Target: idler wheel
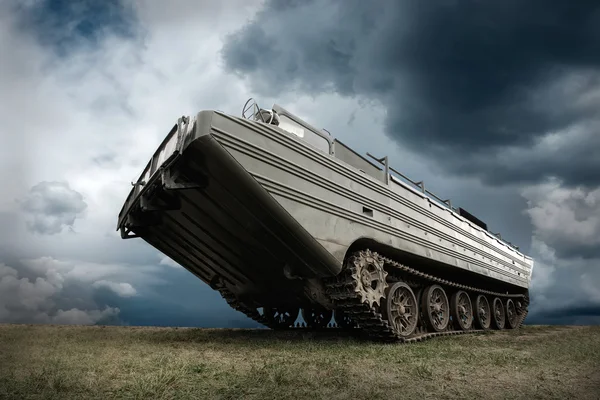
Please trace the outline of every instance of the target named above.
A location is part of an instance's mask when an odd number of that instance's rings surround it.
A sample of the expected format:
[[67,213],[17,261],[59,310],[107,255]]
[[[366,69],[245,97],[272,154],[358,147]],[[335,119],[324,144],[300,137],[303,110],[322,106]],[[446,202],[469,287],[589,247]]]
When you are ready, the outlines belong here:
[[333,315],[333,311],[325,309],[314,309],[316,308],[305,309],[303,308],[301,312],[304,320],[309,328],[321,329],[326,328],[330,321]]
[[504,329],[506,317],[504,306],[500,298],[495,297],[492,304],[493,316],[492,320],[493,324],[493,328],[499,330]]
[[418,322],[418,306],[417,299],[411,288],[405,282],[397,282],[387,289],[386,300],[382,311],[385,317],[397,336],[402,337],[407,337],[414,333]]
[[512,299],[508,299],[506,303],[506,317],[507,327],[510,329],[515,329],[517,326],[519,317],[515,304]]
[[422,304],[422,311],[425,322],[428,328],[436,332],[444,331],[448,325],[450,317],[449,302],[444,289],[438,285],[430,285],[423,291]]
[[491,322],[491,311],[489,303],[487,299],[484,295],[477,295],[475,302],[475,308],[474,317],[476,327],[480,329],[486,330],[490,328]]
[[453,320],[455,320],[458,326],[463,330],[467,330],[471,328],[473,320],[473,309],[471,301],[467,293],[463,291],[457,291],[452,295],[451,300],[451,308]]
[[285,329],[292,328],[299,314],[299,308],[292,309],[288,308],[264,307],[264,315],[270,324],[275,329]]

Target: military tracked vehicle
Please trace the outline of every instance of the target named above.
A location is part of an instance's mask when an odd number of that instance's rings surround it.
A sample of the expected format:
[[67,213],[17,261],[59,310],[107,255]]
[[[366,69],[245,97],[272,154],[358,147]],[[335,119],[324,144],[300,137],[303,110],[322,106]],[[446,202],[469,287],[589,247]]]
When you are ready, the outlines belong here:
[[409,342],[444,335],[520,327],[527,315],[533,260],[487,229],[486,224],[462,208],[456,208],[427,190],[423,182],[415,182],[391,167],[387,157],[361,156],[323,129],[318,129],[276,104],[270,109],[262,109],[250,98],[239,117],[212,110],[201,111],[191,117],[180,117],[153,155],[125,201],[116,226],[124,239],[139,237],[221,293],[230,306],[271,329],[332,329],[362,333],[375,340]]

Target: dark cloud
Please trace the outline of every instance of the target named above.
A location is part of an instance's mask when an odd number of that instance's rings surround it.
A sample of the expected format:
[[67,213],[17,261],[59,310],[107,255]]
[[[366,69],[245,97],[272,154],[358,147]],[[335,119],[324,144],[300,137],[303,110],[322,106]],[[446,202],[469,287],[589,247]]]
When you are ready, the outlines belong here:
[[115,292],[102,289],[94,291],[94,298],[97,304],[109,304],[113,307],[118,307],[120,311],[119,315],[120,319],[124,324],[136,326],[178,326],[216,328],[220,327],[233,328],[255,328],[263,326],[230,307],[218,292],[214,290],[183,268],[165,265],[163,270],[154,274],[164,280],[161,284],[151,289],[147,289],[138,296],[127,298],[120,296]]
[[[155,266],[92,263],[83,261],[67,261],[49,257],[32,259],[8,258],[0,254],[0,323],[37,323],[108,324],[166,326],[223,327],[261,327],[263,326],[229,307],[220,294],[182,268],[169,265]],[[155,256],[155,265],[162,258]]]
[[600,309],[600,267],[600,257],[586,259],[582,257],[560,258],[556,250],[534,237],[532,245],[532,255],[535,260],[533,275],[533,280],[530,287],[531,302],[528,323],[536,324],[540,323],[563,324],[600,324],[598,313]]
[[[589,317],[591,316],[600,317],[600,306],[596,305],[583,305],[581,306],[573,307],[571,308],[559,309],[551,313],[551,316],[554,316],[558,318],[567,316],[574,317],[579,317],[584,316]],[[550,313],[545,313],[543,315],[547,315]]]
[[599,130],[600,82],[600,4],[596,1],[449,1],[433,2],[411,1],[314,1],[303,2],[270,0],[253,21],[229,38],[223,49],[223,57],[229,69],[250,77],[255,90],[262,94],[271,95],[294,89],[311,93],[333,91],[346,96],[357,96],[378,100],[386,110],[386,133],[402,145],[436,159],[442,167],[455,173],[477,176],[490,183],[538,182],[549,176],[556,176],[571,184],[600,184]]
[[600,321],[600,305],[596,304],[585,305],[562,308],[558,308],[554,310],[549,310],[531,315],[526,318],[526,324],[537,325],[587,325],[596,321]]
[[39,183],[31,188],[28,194],[21,202],[22,209],[29,215],[30,219],[27,223],[30,230],[37,233],[49,235],[61,232],[65,226],[72,228],[76,218],[88,207],[82,195],[69,187],[68,183],[62,182],[48,182],[44,181]]
[[522,189],[522,194],[527,200],[527,206],[526,213],[531,219],[533,227],[533,235],[538,239],[554,250],[556,259],[572,259],[581,258],[591,260],[600,258],[600,188],[593,190],[588,190],[584,188],[568,189],[561,187],[557,181]]
[[130,5],[120,0],[108,0],[98,1],[86,0],[77,2],[66,0],[41,0],[37,1],[13,2],[13,6],[18,12],[22,28],[26,30],[32,30],[43,45],[50,46],[58,55],[65,56],[81,45],[98,44],[108,34],[131,38],[134,34],[134,12]]
[[101,308],[90,299],[90,291],[86,288],[87,284],[69,276],[68,269],[64,268],[65,264],[51,259],[39,259],[17,262],[11,266],[0,262],[0,322],[17,323],[93,324],[118,319],[119,309],[114,307],[105,306]]

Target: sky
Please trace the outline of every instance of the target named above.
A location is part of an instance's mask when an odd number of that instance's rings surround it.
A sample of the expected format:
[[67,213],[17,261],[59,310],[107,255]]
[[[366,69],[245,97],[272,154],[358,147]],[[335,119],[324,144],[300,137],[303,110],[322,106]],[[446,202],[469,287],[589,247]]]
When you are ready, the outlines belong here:
[[318,127],[322,127],[362,154],[388,155],[393,166],[439,195],[470,211],[535,260],[528,323],[569,324],[600,324],[600,83],[600,8],[591,1],[442,1],[438,2],[331,0],[132,1],[0,0],[0,45],[10,56],[0,57],[0,305],[0,322],[227,327],[251,327],[257,325],[226,305],[218,293],[141,240],[122,240],[116,230],[117,216],[131,186],[178,117],[211,108],[239,116],[245,101],[253,96],[263,108],[278,103]]

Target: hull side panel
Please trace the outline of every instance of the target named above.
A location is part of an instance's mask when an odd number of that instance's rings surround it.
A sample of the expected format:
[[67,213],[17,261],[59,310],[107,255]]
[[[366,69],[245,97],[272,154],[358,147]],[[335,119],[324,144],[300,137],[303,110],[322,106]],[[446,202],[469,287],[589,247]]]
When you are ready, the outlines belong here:
[[296,220],[341,263],[347,250],[357,239],[366,237],[409,253],[521,287],[528,287],[531,275],[532,261],[528,258],[415,191],[393,182],[388,185],[316,149],[278,128],[215,113],[212,119],[211,133],[217,140],[287,211]]

